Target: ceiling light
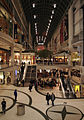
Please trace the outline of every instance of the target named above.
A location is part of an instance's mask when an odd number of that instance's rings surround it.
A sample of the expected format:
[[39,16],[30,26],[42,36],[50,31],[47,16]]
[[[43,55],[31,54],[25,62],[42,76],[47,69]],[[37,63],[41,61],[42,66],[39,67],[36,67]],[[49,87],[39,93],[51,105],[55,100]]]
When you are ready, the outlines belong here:
[[46,31],[46,37],[48,33]]
[[37,28],[34,29],[37,31]]
[[38,23],[35,23],[35,27],[37,24]]
[[34,19],[36,19],[36,15],[34,15]]
[[11,22],[12,22],[11,18],[10,21]]
[[51,20],[53,17],[53,15],[51,15]]
[[35,3],[32,4],[33,8],[35,8]]
[[48,25],[50,26],[50,22]]
[[44,43],[38,43],[38,45],[44,45]]
[[34,27],[37,29],[37,26]]
[[52,14],[54,14],[54,10],[52,10]]
[[56,4],[54,4],[54,8],[56,8]]
[[49,26],[48,27],[49,29]]
[[51,23],[51,20],[48,21]]

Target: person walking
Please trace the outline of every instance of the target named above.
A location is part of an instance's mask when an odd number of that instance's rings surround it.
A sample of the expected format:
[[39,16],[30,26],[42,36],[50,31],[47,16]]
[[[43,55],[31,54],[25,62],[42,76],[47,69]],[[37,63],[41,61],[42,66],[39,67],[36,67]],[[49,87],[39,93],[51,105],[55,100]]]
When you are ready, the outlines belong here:
[[34,82],[35,89],[37,92],[38,85],[37,81]]
[[32,87],[33,86],[30,82],[29,87],[30,93],[32,89]]
[[53,92],[51,96],[52,106],[54,106],[54,104],[55,96]]
[[16,102],[17,100],[17,92],[16,88],[14,92],[15,100]]
[[48,92],[46,96],[47,104],[48,105],[49,105],[50,95]]
[[6,107],[6,102],[4,98],[3,99],[2,103],[1,101],[2,109],[2,111],[5,115]]
[[22,82],[23,88],[24,86],[24,80],[23,78]]

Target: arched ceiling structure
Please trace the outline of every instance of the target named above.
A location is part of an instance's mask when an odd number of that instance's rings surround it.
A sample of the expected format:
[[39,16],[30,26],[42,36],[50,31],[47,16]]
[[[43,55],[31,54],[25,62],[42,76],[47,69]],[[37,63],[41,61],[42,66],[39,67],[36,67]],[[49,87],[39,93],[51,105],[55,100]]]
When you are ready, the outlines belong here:
[[33,40],[33,42],[42,43],[44,42],[45,44],[48,43],[48,42],[51,38],[57,26],[61,20],[63,16],[67,10],[70,6],[73,1],[74,0],[20,0],[21,3],[27,20],[29,23],[30,21],[32,34]]

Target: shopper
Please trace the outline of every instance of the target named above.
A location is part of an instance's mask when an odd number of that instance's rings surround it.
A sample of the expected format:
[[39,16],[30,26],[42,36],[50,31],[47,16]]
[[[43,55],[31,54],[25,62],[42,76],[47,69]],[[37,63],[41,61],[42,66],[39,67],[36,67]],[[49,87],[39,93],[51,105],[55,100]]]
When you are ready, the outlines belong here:
[[2,109],[2,111],[5,115],[6,107],[6,102],[4,98],[3,99],[2,103],[1,101]]
[[38,85],[37,81],[34,82],[35,89],[37,92]]
[[21,83],[22,83],[22,84],[24,88],[24,78]]
[[51,96],[49,95],[51,94],[47,93],[46,97],[47,103],[47,105],[49,105],[49,101]]
[[54,104],[55,96],[53,92],[51,96],[52,106],[54,106]]
[[14,92],[15,100],[16,102],[17,100],[17,92],[16,88]]
[[33,86],[30,82],[29,87],[30,93],[32,89],[32,87]]

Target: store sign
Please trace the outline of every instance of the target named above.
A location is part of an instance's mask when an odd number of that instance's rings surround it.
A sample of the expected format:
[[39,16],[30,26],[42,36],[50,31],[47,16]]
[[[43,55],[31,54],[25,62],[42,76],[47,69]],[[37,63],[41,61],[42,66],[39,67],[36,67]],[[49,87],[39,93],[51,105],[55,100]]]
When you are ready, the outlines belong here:
[[45,49],[44,45],[39,46],[37,47],[37,51],[44,50]]

